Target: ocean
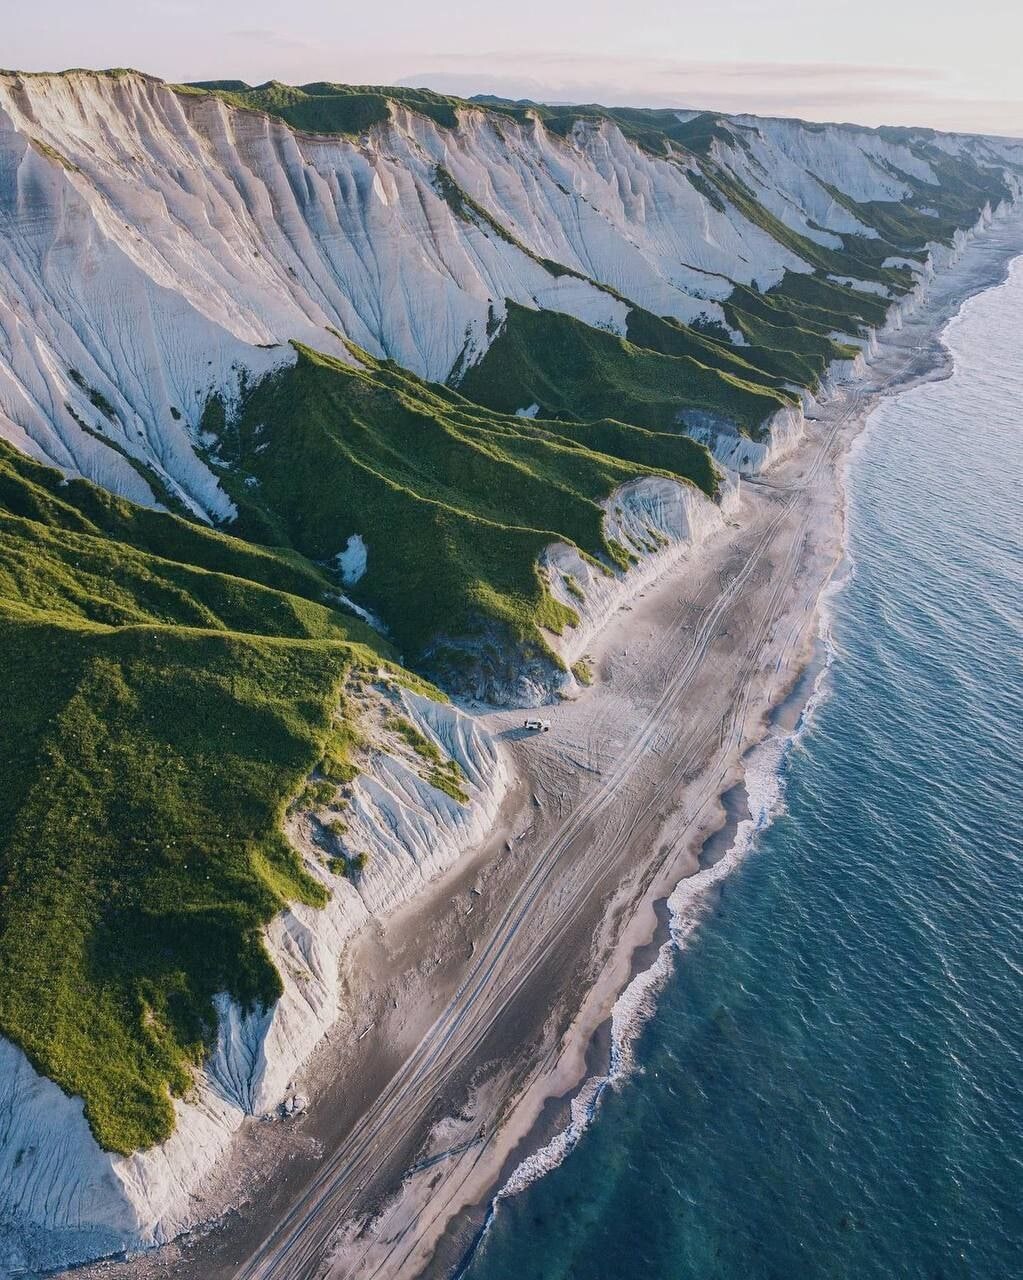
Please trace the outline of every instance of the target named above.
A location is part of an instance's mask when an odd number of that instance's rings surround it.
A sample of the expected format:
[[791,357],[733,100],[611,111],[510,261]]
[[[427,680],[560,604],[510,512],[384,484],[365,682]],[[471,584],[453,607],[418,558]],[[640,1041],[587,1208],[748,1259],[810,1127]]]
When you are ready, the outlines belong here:
[[955,362],[952,377],[902,392],[876,407],[850,461],[848,563],[827,596],[822,645],[828,657],[801,725],[753,754],[748,782],[750,812],[709,893],[680,890],[674,902],[678,946],[666,948],[646,985],[659,987],[655,1011],[616,1065],[611,1088],[594,1083],[575,1107],[575,1124],[502,1195],[465,1274],[468,1280],[890,1280],[1010,1280],[1023,1275],[1023,846],[1020,797],[1023,696],[1023,259],[1016,260],[1006,284],[971,299],[944,332]]

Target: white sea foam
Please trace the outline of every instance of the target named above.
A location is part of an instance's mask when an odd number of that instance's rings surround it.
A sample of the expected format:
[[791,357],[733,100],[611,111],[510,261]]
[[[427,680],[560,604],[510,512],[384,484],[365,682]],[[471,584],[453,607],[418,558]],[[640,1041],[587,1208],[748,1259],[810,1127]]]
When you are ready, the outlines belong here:
[[838,652],[832,626],[834,597],[851,581],[855,569],[850,562],[848,570],[829,584],[818,601],[819,635],[823,660],[797,724],[791,731],[771,734],[747,754],[744,767],[744,785],[749,816],[738,822],[730,849],[712,865],[680,881],[668,899],[670,938],[661,945],[652,964],[633,977],[613,1006],[611,1017],[611,1042],[608,1073],[587,1078],[571,1101],[569,1123],[549,1141],[518,1164],[492,1200],[484,1234],[500,1202],[523,1191],[562,1163],[593,1121],[606,1088],[621,1085],[636,1069],[634,1049],[640,1033],[655,1011],[657,999],[674,970],[675,961],[700,924],[713,900],[713,890],[743,862],[756,846],[759,837],[784,810],[785,762],[793,746],[803,738],[829,691],[828,673]]
[[493,1199],[487,1225],[500,1201],[515,1195],[560,1165],[592,1122],[605,1088],[623,1082],[635,1068],[633,1048],[640,1030],[655,1010],[657,996],[672,972],[675,944],[672,940],[662,944],[652,965],[635,976],[621,994],[612,1009],[610,1061],[607,1074],[588,1077],[571,1101],[569,1123],[546,1144],[519,1163]]
[[[485,1236],[501,1201],[519,1193],[561,1164],[593,1121],[606,1087],[625,1081],[635,1068],[634,1049],[640,1031],[655,1011],[657,997],[673,971],[676,958],[698,928],[713,900],[712,890],[731,874],[756,847],[760,836],[785,809],[785,765],[791,753],[811,729],[820,708],[830,696],[830,672],[841,651],[834,632],[835,600],[856,577],[856,565],[850,550],[849,471],[864,448],[875,414],[873,410],[845,456],[844,474],[843,563],[817,599],[818,640],[821,662],[794,729],[773,733],[746,755],[744,780],[749,816],[738,823],[732,843],[726,854],[711,866],[681,881],[669,897],[670,937],[660,948],[652,965],[634,977],[612,1009],[612,1042],[608,1075],[589,1077],[572,1100],[569,1124],[543,1147],[519,1163],[493,1199],[481,1237]],[[968,301],[955,318],[960,321]]]

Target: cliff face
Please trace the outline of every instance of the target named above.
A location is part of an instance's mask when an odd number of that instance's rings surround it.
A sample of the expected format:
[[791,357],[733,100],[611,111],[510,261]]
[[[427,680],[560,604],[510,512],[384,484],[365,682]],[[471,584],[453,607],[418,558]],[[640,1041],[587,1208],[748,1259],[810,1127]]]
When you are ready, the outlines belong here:
[[[914,234],[925,244],[928,231],[922,193],[933,191],[933,238],[940,239],[942,192],[1021,159],[1019,144],[743,118],[730,121],[708,148],[693,151],[664,140],[659,155],[625,134],[613,118],[579,119],[560,135],[539,119],[522,120],[465,106],[453,129],[394,105],[389,121],[353,138],[300,134],[274,116],[237,108],[212,94],[182,93],[150,77],[77,74],[0,77],[0,433],[34,457],[87,476],[141,502],[153,502],[162,484],[193,510],[226,517],[232,505],[194,450],[204,405],[214,391],[233,401],[245,384],[291,358],[291,339],[350,360],[341,337],[435,381],[478,362],[498,331],[508,301],[571,316],[611,333],[626,334],[634,309],[704,326],[742,346],[751,342],[729,307],[740,289],[763,293],[792,275],[822,274],[813,252],[838,253],[850,235],[866,242],[894,232],[877,210],[916,202]],[[876,297],[893,290],[850,269],[842,279]]]
[[[485,837],[496,816],[507,784],[506,765],[493,739],[468,716],[447,705],[394,685],[365,693],[361,720],[375,739],[365,769],[350,785],[346,800],[293,815],[288,833],[309,869],[332,895],[323,909],[297,905],[275,917],[267,933],[267,949],[283,980],[283,993],[270,1009],[246,1009],[223,994],[215,999],[219,1025],[212,1051],[189,1099],[175,1101],[175,1130],[167,1141],[128,1157],[102,1151],[91,1132],[80,1101],[36,1073],[19,1047],[0,1037],[0,1275],[27,1273],[165,1241],[194,1224],[199,1194],[244,1118],[297,1105],[291,1080],[343,1012],[340,1002],[340,964],[344,946],[359,928],[402,904]],[[391,726],[400,722],[405,732],[457,767],[459,799],[424,778],[423,760]],[[367,865],[358,875],[344,878],[324,850],[359,851]],[[331,833],[343,811],[345,834],[340,839]]]
[[[461,691],[533,705],[568,687],[590,638],[628,598],[724,524],[738,473],[752,474],[800,444],[804,407],[860,371],[880,329],[900,323],[976,227],[1019,196],[1023,146],[1010,141],[679,113],[508,111],[457,104],[444,121],[397,102],[357,134],[310,134],[216,92],[180,90],[139,74],[0,77],[0,436],[36,460],[91,480],[146,507],[167,506],[285,550],[277,570],[288,597],[277,610],[305,617],[295,593],[320,602],[303,645],[346,621],[328,613],[342,586],[356,608],[416,659],[447,651],[438,676],[473,667]],[[165,1239],[193,1222],[195,1195],[245,1116],[278,1108],[294,1074],[339,1015],[338,958],[357,927],[392,910],[486,834],[506,784],[498,748],[462,712],[399,687],[379,701],[360,775],[349,782],[344,809],[289,809],[287,835],[328,904],[280,910],[264,934],[283,992],[269,1008],[215,995],[216,1033],[192,1096],[174,1101],[176,1129],[166,1142],[124,1157],[100,1149],[81,1103],[36,1072],[18,1046],[0,1039],[0,1262],[31,1270]],[[150,599],[153,577],[166,571],[167,525],[147,534],[136,594],[95,603],[106,569],[67,583],[113,528],[91,503],[51,522],[77,537],[39,614],[56,626],[59,607],[107,633],[167,626],[254,634],[260,609],[183,608],[180,583]],[[438,602],[464,629],[401,632],[398,617]],[[224,570],[223,601],[234,598],[248,561],[211,558],[188,591]],[[39,519],[40,497],[0,506],[0,517],[24,522]]]

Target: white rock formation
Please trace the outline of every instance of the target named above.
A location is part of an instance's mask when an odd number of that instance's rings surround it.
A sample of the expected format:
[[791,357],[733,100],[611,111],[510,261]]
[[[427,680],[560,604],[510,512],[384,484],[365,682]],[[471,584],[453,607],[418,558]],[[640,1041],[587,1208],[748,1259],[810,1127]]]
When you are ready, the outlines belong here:
[[643,477],[619,487],[603,504],[605,536],[621,545],[636,561],[627,572],[607,570],[581,554],[575,546],[560,542],[549,545],[540,560],[553,596],[579,614],[579,625],[567,628],[561,636],[548,636],[551,646],[569,666],[585,654],[594,635],[621,608],[724,524],[724,517],[735,502],[738,492],[736,480],[726,474],[721,481],[720,502],[714,502],[694,485],[662,477]]
[[[612,124],[578,123],[564,139],[534,120],[516,121],[465,108],[453,130],[401,108],[363,140],[298,134],[278,119],[228,106],[216,97],[180,93],[142,74],[24,76],[0,73],[0,434],[31,455],[147,503],[155,502],[146,469],[194,510],[224,517],[232,506],[194,449],[204,405],[213,392],[231,401],[245,384],[293,357],[287,343],[295,339],[349,360],[341,336],[434,380],[483,355],[510,298],[525,306],[559,310],[614,332],[624,332],[629,308],[610,289],[659,315],[726,324],[720,305],[738,284],[766,288],[809,264],[727,200],[709,197],[696,159],[687,154],[655,156],[632,143]],[[739,117],[729,122],[745,145],[712,146],[712,159],[742,181],[770,213],[811,240],[837,247],[839,232],[875,233],[832,194],[860,201],[899,198],[909,190],[900,173],[931,184],[937,175],[907,147],[866,129]],[[1023,159],[1018,142],[939,135],[941,148],[997,166]],[[502,229],[449,205],[437,176],[441,167]],[[547,269],[541,259],[552,259],[586,278]]]
[[358,534],[353,534],[348,538],[345,548],[336,558],[344,585],[349,587],[358,583],[365,574],[368,562],[368,548],[362,536]]
[[703,415],[704,420],[687,424],[687,431],[695,439],[707,445],[716,460],[726,468],[741,475],[755,475],[795,449],[802,437],[804,426],[803,405],[778,410],[771,418],[765,428],[761,439],[755,440],[739,432],[734,425],[724,420],[711,420],[709,415]]
[[268,948],[283,979],[284,993],[271,1010],[244,1011],[226,996],[217,997],[219,1027],[216,1045],[190,1099],[175,1102],[176,1128],[168,1142],[125,1158],[100,1150],[83,1116],[82,1104],[36,1073],[20,1049],[0,1039],[0,1275],[23,1274],[165,1241],[194,1224],[203,1187],[246,1115],[266,1115],[295,1094],[289,1084],[332,1025],[346,1016],[340,1000],[340,960],[345,945],[362,925],[395,909],[484,838],[494,822],[507,782],[506,766],[493,739],[468,715],[399,687],[392,692],[396,709],[461,769],[470,803],[464,805],[424,781],[405,759],[375,751],[371,770],[355,780],[349,816],[350,841],[370,859],[357,884],[329,872],[319,857],[308,856],[305,866],[331,890],[331,900],[323,910],[298,905],[276,916],[267,930]]

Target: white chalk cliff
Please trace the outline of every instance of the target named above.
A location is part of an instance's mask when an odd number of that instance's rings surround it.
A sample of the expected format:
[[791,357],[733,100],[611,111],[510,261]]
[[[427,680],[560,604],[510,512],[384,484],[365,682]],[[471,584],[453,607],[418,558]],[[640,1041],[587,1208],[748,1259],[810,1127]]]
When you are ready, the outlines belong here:
[[[617,294],[659,315],[725,324],[720,305],[738,283],[764,289],[810,265],[728,201],[708,196],[694,157],[651,155],[610,123],[578,122],[564,139],[536,120],[521,123],[466,106],[454,130],[400,107],[362,139],[300,134],[277,118],[229,106],[217,97],[179,93],[149,76],[80,73],[53,76],[0,73],[0,434],[31,455],[151,505],[156,499],[137,461],[195,511],[227,516],[232,506],[195,451],[202,408],[213,391],[232,401],[241,386],[292,357],[291,339],[349,359],[339,335],[436,381],[484,354],[507,299],[572,315],[620,333],[629,309]],[[905,145],[868,130],[743,117],[733,121],[745,145],[712,147],[712,160],[742,180],[780,221],[818,243],[838,246],[841,231],[877,235],[828,192],[829,185],[856,201],[893,199],[909,191],[898,172],[938,185],[938,176]],[[1021,144],[946,135],[947,153],[976,155],[993,167],[1023,160]],[[457,215],[437,184],[439,166],[508,233]],[[551,272],[540,259],[550,259],[580,275]]]
[[176,1101],[176,1130],[167,1142],[125,1158],[102,1151],[91,1134],[80,1102],[37,1074],[20,1049],[0,1037],[0,1275],[19,1274],[165,1241],[195,1223],[199,1193],[245,1117],[270,1114],[290,1096],[289,1083],[330,1028],[345,1015],[340,999],[340,961],[345,944],[370,918],[382,918],[455,863],[463,851],[483,841],[492,826],[507,784],[507,769],[494,741],[473,719],[453,707],[393,686],[386,705],[413,725],[446,758],[457,762],[469,802],[462,803],[428,783],[416,768],[414,753],[378,748],[371,752],[371,766],[354,781],[346,815],[350,845],[369,856],[357,883],[333,873],[296,825],[293,835],[306,854],[305,865],[332,893],[323,910],[297,905],[274,919],[267,932],[267,947],[283,979],[284,993],[270,1010],[245,1011],[224,995],[216,1000],[220,1020],[216,1045],[189,1099]]
[[[256,379],[294,357],[294,340],[350,361],[345,339],[438,382],[483,356],[510,299],[624,334],[631,303],[676,320],[727,326],[722,305],[739,285],[764,290],[811,265],[726,198],[709,196],[698,158],[688,153],[653,156],[609,123],[578,122],[564,138],[534,119],[521,122],[466,105],[452,130],[400,107],[361,139],[301,134],[280,120],[199,94],[182,94],[150,76],[80,73],[49,77],[0,73],[0,436],[34,458],[152,506],[162,485],[201,518],[230,518],[233,506],[202,457],[201,417],[212,393],[231,403]],[[273,920],[266,939],[286,989],[272,1010],[246,1011],[221,997],[218,1040],[192,1098],[176,1103],[177,1131],[160,1147],[124,1158],[100,1150],[76,1100],[36,1073],[19,1048],[0,1038],[0,1270],[20,1274],[165,1240],[194,1223],[200,1194],[245,1116],[272,1112],[289,1093],[289,1082],[340,1016],[339,965],[344,946],[366,921],[392,911],[484,838],[499,808],[507,777],[498,748],[468,715],[407,691],[394,692],[402,713],[465,775],[467,805],[425,782],[407,753],[380,747],[351,789],[347,839],[371,857],[357,882],[332,874],[300,827],[291,833],[333,896],[323,911],[297,906]],[[743,145],[713,142],[708,161],[733,174],[782,225],[823,246],[840,247],[842,234],[878,235],[846,202],[892,201],[908,194],[907,177],[939,188],[939,173],[896,136],[858,128],[739,117],[731,121]],[[554,596],[579,614],[581,623],[550,643],[570,666],[616,609],[723,524],[737,481],[726,476],[718,504],[689,485],[662,478],[637,479],[605,501],[605,532],[636,558],[628,573],[604,571],[565,543],[550,545],[540,561]],[[724,419],[680,407],[680,423],[731,472],[753,474],[799,445],[803,407],[778,411],[755,442]],[[950,247],[934,244],[925,263],[905,259],[918,278],[914,290],[889,306],[887,325],[897,326],[921,302],[932,274],[953,262],[973,230],[963,229]],[[939,134],[933,145],[993,168],[1023,164],[1019,142]],[[367,572],[367,547],[357,534],[336,550],[346,586]],[[504,231],[459,213],[444,196],[441,169]],[[833,365],[820,395],[859,372],[875,338],[859,337],[863,354]],[[842,283],[880,297],[877,284],[841,276]],[[1019,179],[1005,174],[1011,197],[1020,196]]]
[[548,547],[540,560],[553,596],[578,614],[579,623],[559,636],[548,636],[551,646],[569,667],[583,657],[592,638],[621,608],[724,525],[725,518],[735,503],[739,487],[728,474],[723,476],[718,502],[712,501],[694,485],[662,477],[643,477],[620,487],[604,502],[604,527],[607,538],[621,545],[633,562],[627,571],[607,568],[581,555],[577,548],[561,541]]

